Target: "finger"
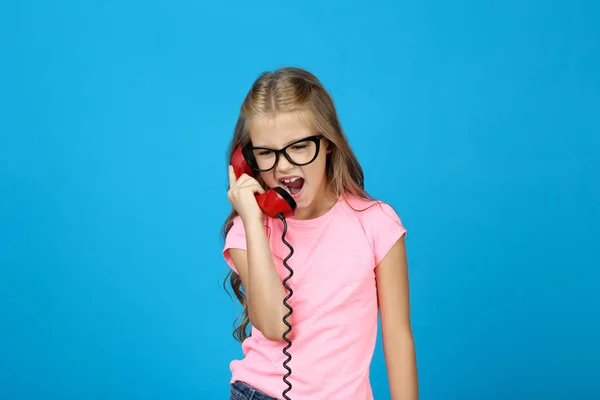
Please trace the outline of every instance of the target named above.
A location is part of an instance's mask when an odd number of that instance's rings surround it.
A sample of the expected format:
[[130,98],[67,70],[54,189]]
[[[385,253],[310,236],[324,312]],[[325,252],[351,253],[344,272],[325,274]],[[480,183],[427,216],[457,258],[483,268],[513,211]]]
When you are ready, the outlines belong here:
[[254,193],[258,193],[262,194],[266,192],[265,191],[261,185],[256,182],[250,182],[250,183],[240,186],[239,189],[246,189],[250,190]]
[[238,178],[236,182],[239,187],[244,186],[248,184],[250,182],[254,183],[258,183],[254,178],[244,173]]
[[228,171],[229,177],[229,187],[231,188],[236,184],[237,180],[235,176],[234,169],[232,165],[229,165]]

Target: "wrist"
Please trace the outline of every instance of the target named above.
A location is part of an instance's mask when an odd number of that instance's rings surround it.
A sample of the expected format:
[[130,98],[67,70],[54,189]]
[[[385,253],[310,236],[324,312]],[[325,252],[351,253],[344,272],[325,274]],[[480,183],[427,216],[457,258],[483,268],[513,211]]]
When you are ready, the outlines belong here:
[[246,230],[254,230],[258,228],[263,229],[264,227],[264,222],[263,218],[260,214],[259,216],[243,217],[242,218],[243,223]]

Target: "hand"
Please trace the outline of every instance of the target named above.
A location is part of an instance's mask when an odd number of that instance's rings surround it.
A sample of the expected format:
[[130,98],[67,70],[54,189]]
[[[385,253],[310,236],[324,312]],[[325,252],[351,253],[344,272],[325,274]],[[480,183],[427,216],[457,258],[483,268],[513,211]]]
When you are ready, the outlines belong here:
[[229,183],[228,200],[240,216],[244,222],[252,220],[262,220],[263,214],[255,198],[255,193],[261,194],[265,192],[258,181],[246,174],[243,174],[238,180],[236,177],[232,166],[230,164],[229,169]]

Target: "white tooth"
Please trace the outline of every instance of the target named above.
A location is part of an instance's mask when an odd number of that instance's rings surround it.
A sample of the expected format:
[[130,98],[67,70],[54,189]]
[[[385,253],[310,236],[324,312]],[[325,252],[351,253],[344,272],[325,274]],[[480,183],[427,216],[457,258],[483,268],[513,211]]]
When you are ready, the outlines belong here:
[[283,179],[282,182],[286,183],[290,183],[295,181],[299,179],[298,177],[293,177],[295,178],[287,179]]

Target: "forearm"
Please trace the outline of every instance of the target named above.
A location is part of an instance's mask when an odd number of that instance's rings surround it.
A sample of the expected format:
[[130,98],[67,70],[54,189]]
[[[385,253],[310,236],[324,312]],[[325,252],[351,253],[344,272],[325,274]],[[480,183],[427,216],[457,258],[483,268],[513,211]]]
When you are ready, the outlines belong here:
[[418,383],[415,348],[413,338],[411,334],[407,332],[401,332],[391,337],[384,337],[384,351],[387,362],[388,378],[392,400],[418,400]]
[[245,222],[245,226],[247,245],[248,269],[248,284],[247,295],[250,318],[254,326],[262,332],[264,336],[271,340],[281,340],[283,333],[287,327],[283,322],[283,318],[287,311],[283,303],[285,291],[281,281],[277,273],[263,223],[260,219],[255,221]]

